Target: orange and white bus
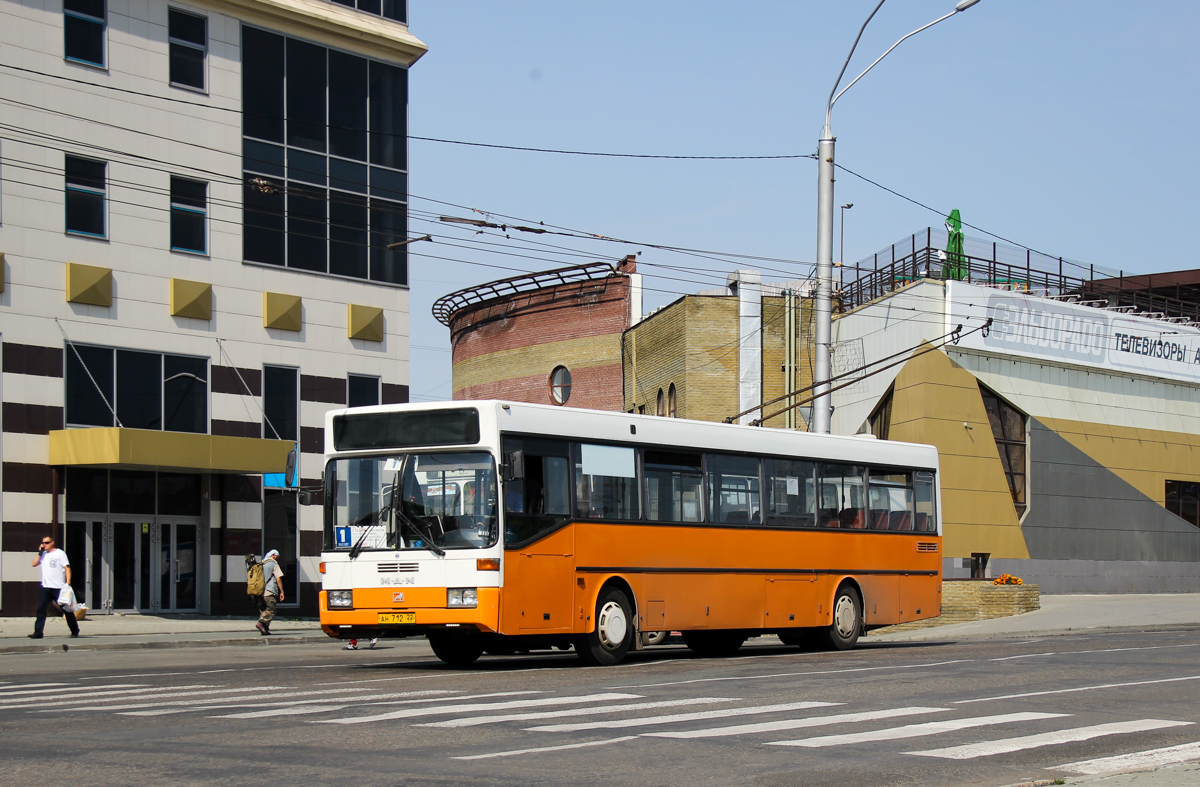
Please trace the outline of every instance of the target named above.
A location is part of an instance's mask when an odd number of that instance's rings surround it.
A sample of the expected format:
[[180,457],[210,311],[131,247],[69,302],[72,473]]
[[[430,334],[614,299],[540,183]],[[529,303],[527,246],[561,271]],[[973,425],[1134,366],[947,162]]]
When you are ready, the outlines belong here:
[[458,401],[424,405],[394,405],[331,411],[326,421],[325,526],[320,612],[323,631],[336,638],[427,636],[436,656],[453,665],[469,665],[481,655],[573,647],[588,664],[614,664],[662,632],[681,631],[689,649],[707,655],[732,653],[750,636],[775,633],[786,644],[848,649],[869,629],[940,614],[941,564],[937,451],[932,446],[620,413],[496,401]]

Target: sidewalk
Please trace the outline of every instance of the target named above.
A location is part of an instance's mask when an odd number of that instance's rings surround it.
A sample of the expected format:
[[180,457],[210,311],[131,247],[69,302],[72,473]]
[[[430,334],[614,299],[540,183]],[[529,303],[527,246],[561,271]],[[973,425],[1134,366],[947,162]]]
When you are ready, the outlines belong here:
[[1041,636],[1113,629],[1138,629],[1156,626],[1177,626],[1200,625],[1200,594],[1121,594],[1117,595],[1045,595],[1040,598],[1041,609],[1021,615],[889,633],[886,628],[873,632],[866,638],[865,642],[892,642]]
[[272,635],[264,637],[255,629],[256,617],[251,615],[239,617],[215,617],[195,615],[162,615],[136,614],[90,615],[79,623],[81,636],[71,640],[66,622],[60,617],[47,617],[43,640],[33,640],[26,637],[33,631],[34,617],[0,617],[0,654],[33,653],[60,650],[64,644],[95,650],[123,650],[240,645],[275,645],[332,641],[321,631],[317,620],[277,617],[271,624]]

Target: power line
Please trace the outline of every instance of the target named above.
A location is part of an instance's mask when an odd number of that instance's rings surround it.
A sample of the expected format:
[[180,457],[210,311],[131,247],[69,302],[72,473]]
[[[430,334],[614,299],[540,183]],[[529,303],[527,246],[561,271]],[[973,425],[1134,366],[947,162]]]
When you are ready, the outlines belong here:
[[687,155],[641,154],[585,151],[496,144],[426,137],[409,135],[409,139],[455,145],[518,151],[596,157],[630,158],[637,159],[694,160],[753,160],[816,159],[815,154],[747,155]]

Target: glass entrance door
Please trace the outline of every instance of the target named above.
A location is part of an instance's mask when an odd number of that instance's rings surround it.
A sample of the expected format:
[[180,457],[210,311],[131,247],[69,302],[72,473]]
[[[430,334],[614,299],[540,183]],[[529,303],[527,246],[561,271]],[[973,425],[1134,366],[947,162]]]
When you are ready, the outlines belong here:
[[160,521],[153,526],[151,548],[155,558],[149,572],[153,578],[150,603],[152,609],[164,612],[184,612],[197,610],[197,563],[199,527],[196,523]]

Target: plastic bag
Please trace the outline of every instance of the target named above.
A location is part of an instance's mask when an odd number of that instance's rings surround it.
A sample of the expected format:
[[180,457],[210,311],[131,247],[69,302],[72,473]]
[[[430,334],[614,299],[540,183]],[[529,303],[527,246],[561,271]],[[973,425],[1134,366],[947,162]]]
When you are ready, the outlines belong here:
[[57,600],[57,603],[64,613],[73,613],[77,605],[76,597],[72,587],[66,584],[61,590]]

